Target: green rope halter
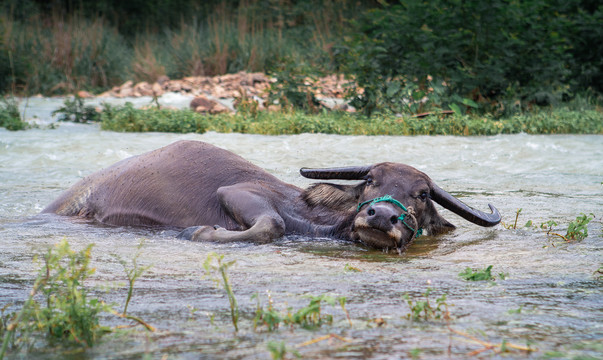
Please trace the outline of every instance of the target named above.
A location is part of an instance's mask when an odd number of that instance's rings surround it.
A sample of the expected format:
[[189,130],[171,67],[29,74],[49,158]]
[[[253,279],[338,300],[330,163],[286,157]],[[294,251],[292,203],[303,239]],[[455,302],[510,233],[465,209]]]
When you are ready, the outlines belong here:
[[364,205],[368,204],[371,206],[376,203],[381,202],[388,202],[393,204],[401,208],[405,213],[402,213],[398,218],[406,227],[416,234],[415,236],[417,237],[421,236],[424,229],[420,228],[416,230],[407,224],[405,220],[406,216],[409,212],[407,208],[400,202],[389,195],[385,195],[385,196],[377,198],[360,203],[357,208],[358,213]]

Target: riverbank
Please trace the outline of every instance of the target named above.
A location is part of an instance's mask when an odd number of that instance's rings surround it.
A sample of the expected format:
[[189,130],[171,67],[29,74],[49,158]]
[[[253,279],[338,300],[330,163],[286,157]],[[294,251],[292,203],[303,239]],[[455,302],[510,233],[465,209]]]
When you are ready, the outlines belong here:
[[[552,107],[536,107],[529,111],[522,111],[503,117],[468,113],[434,111],[430,113],[417,115],[384,113],[376,113],[369,117],[352,111],[341,97],[344,78],[335,76],[316,80],[316,84],[322,84],[314,95],[321,101],[313,111],[297,110],[289,106],[264,106],[261,89],[270,85],[270,79],[262,74],[239,73],[235,76],[166,81],[161,86],[163,93],[144,94],[133,90],[142,88],[144,84],[130,82],[107,93],[96,96],[83,94],[79,98],[67,97],[47,98],[41,97],[7,100],[0,104],[0,126],[10,130],[22,130],[37,126],[58,126],[62,120],[78,122],[99,121],[103,130],[123,132],[145,132],[202,133],[209,131],[228,133],[232,132],[271,135],[313,133],[352,135],[447,135],[468,136],[525,133],[532,134],[603,134],[603,110],[595,104],[578,100]],[[219,105],[224,110],[220,113],[205,110],[195,102],[201,98],[208,99]],[[180,91],[167,91],[177,86],[181,87]],[[192,82],[200,86],[187,87]],[[329,97],[318,97],[327,93]],[[160,86],[157,82],[151,88]]]
[[254,113],[244,112],[210,115],[200,114],[187,110],[157,109],[137,109],[130,105],[118,108],[109,108],[101,113],[101,129],[122,132],[146,132],[203,133],[209,131],[228,133],[241,133],[271,135],[288,135],[306,133],[317,133],[347,135],[456,135],[463,136],[525,133],[534,134],[603,134],[603,113],[596,111],[574,111],[566,109],[558,109],[522,114],[502,119],[488,117],[454,114],[433,114],[427,117],[383,115],[376,115],[371,117],[339,111],[325,111],[314,114],[309,114],[299,111],[259,111]]

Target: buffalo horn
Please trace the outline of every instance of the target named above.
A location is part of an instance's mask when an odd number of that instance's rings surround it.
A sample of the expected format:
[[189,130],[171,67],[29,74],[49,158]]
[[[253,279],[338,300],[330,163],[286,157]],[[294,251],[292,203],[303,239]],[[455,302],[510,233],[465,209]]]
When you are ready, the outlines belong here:
[[329,179],[352,180],[362,180],[370,170],[372,168],[369,166],[363,166],[361,167],[350,167],[332,168],[316,169],[304,168],[300,169],[300,174],[306,178],[315,179]]
[[431,198],[436,202],[445,208],[453,212],[467,220],[478,225],[486,227],[496,226],[501,220],[501,216],[497,209],[493,205],[488,204],[492,212],[491,215],[478,210],[473,209],[451,195],[450,194],[434,184],[431,193]]

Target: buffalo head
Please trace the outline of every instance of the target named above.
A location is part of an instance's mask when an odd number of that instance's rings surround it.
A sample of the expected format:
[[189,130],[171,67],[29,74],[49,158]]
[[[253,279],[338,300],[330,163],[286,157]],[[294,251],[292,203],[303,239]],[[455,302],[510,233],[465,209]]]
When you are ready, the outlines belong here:
[[371,166],[321,169],[301,169],[300,173],[305,177],[315,179],[361,180],[359,185],[344,185],[324,183],[315,184],[308,189],[304,195],[305,201],[314,206],[319,205],[354,213],[352,223],[352,237],[374,248],[387,249],[395,248],[400,252],[406,249],[418,235],[424,232],[435,235],[454,229],[453,225],[438,214],[433,201],[447,209],[480,226],[493,226],[499,223],[501,219],[500,214],[494,206],[488,205],[493,213],[489,214],[471,208],[440,188],[424,173],[410,166],[396,163],[382,163]]

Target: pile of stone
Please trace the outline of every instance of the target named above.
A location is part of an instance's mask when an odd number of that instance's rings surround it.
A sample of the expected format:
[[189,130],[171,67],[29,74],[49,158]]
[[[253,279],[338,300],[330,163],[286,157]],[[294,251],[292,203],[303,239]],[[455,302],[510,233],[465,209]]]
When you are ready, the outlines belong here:
[[203,76],[187,77],[183,79],[171,80],[165,76],[160,77],[155,83],[142,82],[135,84],[130,80],[119,86],[114,87],[110,90],[98,95],[100,97],[115,97],[119,98],[128,97],[153,96],[160,96],[168,92],[173,92],[185,94],[196,95],[206,94],[219,98],[233,98],[240,97],[243,90],[248,96],[257,96],[261,97],[264,92],[270,85],[271,79],[261,73],[250,73],[241,72],[234,74],[229,74],[212,77]]
[[[126,97],[159,96],[171,92],[195,96],[195,100],[191,104],[192,109],[200,112],[215,113],[231,111],[232,109],[214,99],[237,99],[243,97],[247,99],[255,99],[262,108],[267,96],[267,91],[271,84],[276,82],[276,78],[271,78],[262,73],[256,73],[238,72],[240,73],[221,75],[212,77],[204,76],[187,77],[183,79],[171,80],[166,76],[162,76],[154,83],[128,81],[96,96],[101,97],[111,97],[122,98]],[[308,80],[307,84],[314,91],[314,95],[319,99],[325,98],[340,99],[344,97],[346,87],[349,82],[341,75],[331,75],[312,81]],[[77,94],[81,97],[91,97],[95,95],[82,91]]]
[[[195,95],[207,94],[217,98],[239,98],[244,90],[246,97],[257,97],[264,98],[271,83],[276,82],[275,78],[270,78],[262,73],[252,73],[240,72],[235,74],[229,74],[211,77],[205,76],[188,77],[177,80],[171,80],[165,76],[160,77],[156,82],[151,84],[144,81],[136,84],[132,81],[128,81],[105,92],[98,95],[100,97],[114,97],[121,98],[125,97],[160,96],[167,92],[174,92]],[[307,82],[315,91],[316,97],[340,98],[344,96],[346,86],[349,82],[341,75],[331,75]]]

